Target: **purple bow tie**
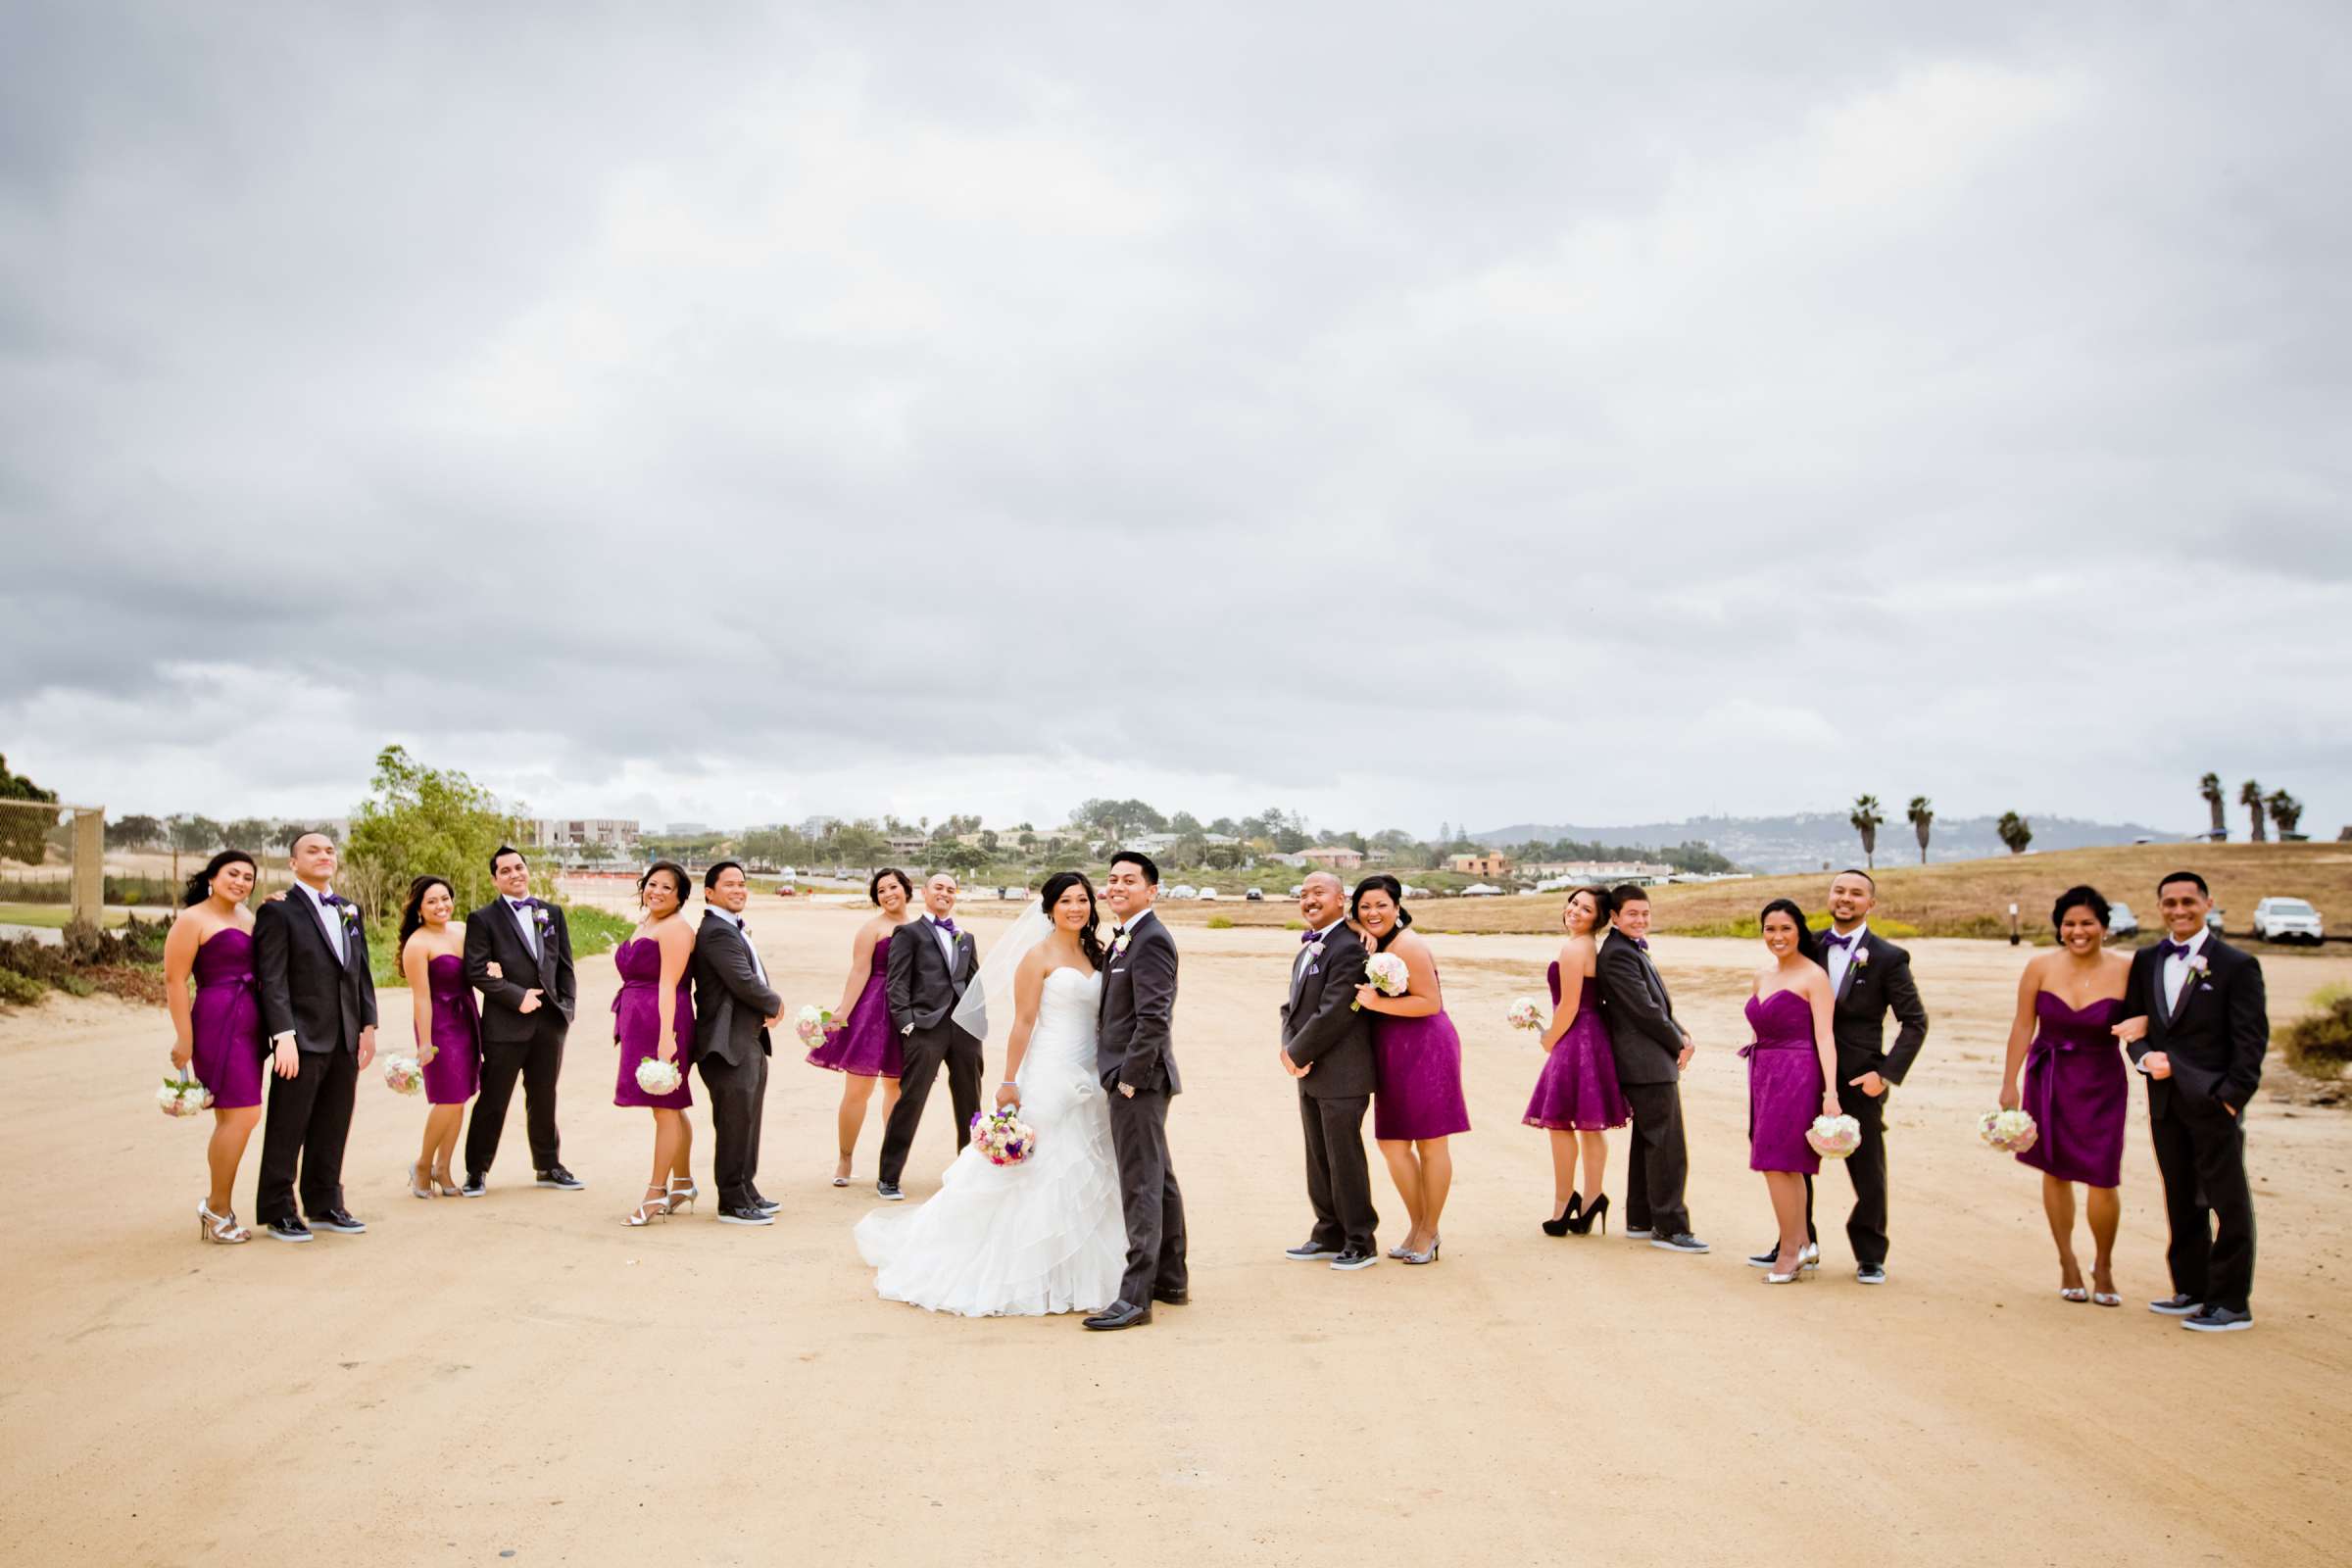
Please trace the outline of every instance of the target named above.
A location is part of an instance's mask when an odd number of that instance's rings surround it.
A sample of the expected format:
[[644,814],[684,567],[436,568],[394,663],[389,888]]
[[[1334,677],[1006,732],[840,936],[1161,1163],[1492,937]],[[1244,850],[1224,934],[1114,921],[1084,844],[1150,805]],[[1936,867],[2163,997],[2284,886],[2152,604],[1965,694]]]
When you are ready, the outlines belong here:
[[2168,939],[2157,944],[2160,958],[2179,955],[2185,957],[2191,954],[2192,948],[2190,944]]
[[749,933],[748,922],[738,920],[737,922],[739,931],[748,941]]
[[1848,935],[1825,934],[1824,941],[1826,946],[1842,949],[1846,948],[1857,940],[1856,936]]
[[1645,953],[1648,951],[1648,945],[1645,938],[1636,937],[1633,940],[1638,949]]
[[937,929],[953,936],[956,935],[957,929],[954,921],[948,918],[935,919],[933,923]]
[[345,899],[336,895],[328,894],[321,897],[321,903],[328,906],[337,906],[347,903]]
[[1319,932],[1310,930],[1302,933],[1299,940],[1302,946],[1316,942],[1320,936]]

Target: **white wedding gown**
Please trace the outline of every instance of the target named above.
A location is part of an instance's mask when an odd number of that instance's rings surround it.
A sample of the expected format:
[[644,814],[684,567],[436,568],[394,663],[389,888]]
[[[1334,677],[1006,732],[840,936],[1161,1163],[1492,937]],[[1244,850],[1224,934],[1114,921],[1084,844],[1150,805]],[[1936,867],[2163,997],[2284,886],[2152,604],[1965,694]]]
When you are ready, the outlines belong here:
[[965,1316],[1029,1315],[1100,1310],[1115,1300],[1125,1265],[1126,1239],[1106,1098],[1096,1077],[1095,1052],[1101,977],[1062,967],[1045,977],[1036,1024],[1019,1071],[1020,1117],[1036,1131],[1036,1152],[1020,1164],[999,1167],[968,1147],[943,1175],[941,1190],[921,1206],[878,1208],[857,1224],[855,1237],[882,1298]]

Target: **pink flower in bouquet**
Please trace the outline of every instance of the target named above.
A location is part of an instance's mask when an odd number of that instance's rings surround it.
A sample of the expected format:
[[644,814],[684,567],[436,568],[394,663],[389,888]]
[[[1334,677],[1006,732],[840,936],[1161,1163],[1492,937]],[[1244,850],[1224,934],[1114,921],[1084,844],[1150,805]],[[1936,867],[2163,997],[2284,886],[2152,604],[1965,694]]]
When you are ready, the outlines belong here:
[[2031,1114],[2022,1109],[1996,1110],[1985,1113],[1979,1118],[1980,1138],[1990,1148],[1999,1152],[2021,1153],[2031,1150],[2038,1139],[2038,1128]]
[[1805,1134],[1808,1145],[1816,1153],[1828,1158],[1842,1158],[1852,1153],[1861,1142],[1858,1121],[1849,1115],[1835,1116],[1818,1116]]
[[[1409,975],[1403,959],[1395,954],[1379,954],[1370,958],[1366,967],[1366,979],[1381,995],[1393,997],[1403,993],[1407,990]],[[1361,1004],[1360,1001],[1351,1003],[1351,1009],[1360,1009]]]
[[805,1045],[815,1047],[823,1038],[825,1025],[831,1021],[833,1015],[830,1009],[824,1009],[811,1004],[801,1007],[796,1015],[795,1032]]
[[1539,1004],[1531,997],[1520,997],[1511,1006],[1506,1016],[1511,1028],[1528,1031],[1539,1031],[1545,1027],[1545,1021]]
[[422,1068],[415,1056],[393,1055],[384,1063],[384,1080],[387,1086],[395,1092],[404,1096],[416,1094],[422,1087]]
[[650,1095],[662,1096],[675,1092],[682,1080],[675,1062],[666,1062],[656,1056],[648,1056],[639,1063],[635,1075],[639,1089]]

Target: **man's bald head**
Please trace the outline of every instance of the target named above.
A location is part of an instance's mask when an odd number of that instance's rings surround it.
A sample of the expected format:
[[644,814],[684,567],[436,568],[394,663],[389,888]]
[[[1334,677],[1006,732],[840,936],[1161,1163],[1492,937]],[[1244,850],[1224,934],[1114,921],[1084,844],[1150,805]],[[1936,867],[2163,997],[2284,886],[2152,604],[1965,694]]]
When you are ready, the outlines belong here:
[[1320,930],[1342,916],[1346,906],[1347,896],[1345,884],[1329,870],[1315,870],[1303,879],[1299,894],[1300,916],[1310,930]]

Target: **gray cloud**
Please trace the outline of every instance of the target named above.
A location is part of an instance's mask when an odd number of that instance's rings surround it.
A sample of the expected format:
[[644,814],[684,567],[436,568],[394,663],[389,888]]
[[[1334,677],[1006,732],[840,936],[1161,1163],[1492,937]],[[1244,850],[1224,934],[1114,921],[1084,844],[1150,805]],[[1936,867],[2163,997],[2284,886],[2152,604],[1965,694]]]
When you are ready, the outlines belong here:
[[1820,5],[1746,19],[1705,7],[1494,7],[1446,21],[1356,7],[971,15],[929,8],[698,9],[690,21],[620,8],[24,10],[0,72],[0,505],[14,568],[0,588],[0,746],[46,783],[131,808],[299,811],[347,802],[392,738],[550,808],[731,819],[880,808],[1047,817],[1088,793],[1139,794],[1211,813],[1292,802],[1328,823],[1618,818],[1823,807],[1858,791],[2193,825],[2205,767],[2295,789],[2324,828],[2352,812],[2347,423],[2352,208],[2331,166],[2352,120],[2332,68],[2352,27],[2326,4],[2233,13]]

